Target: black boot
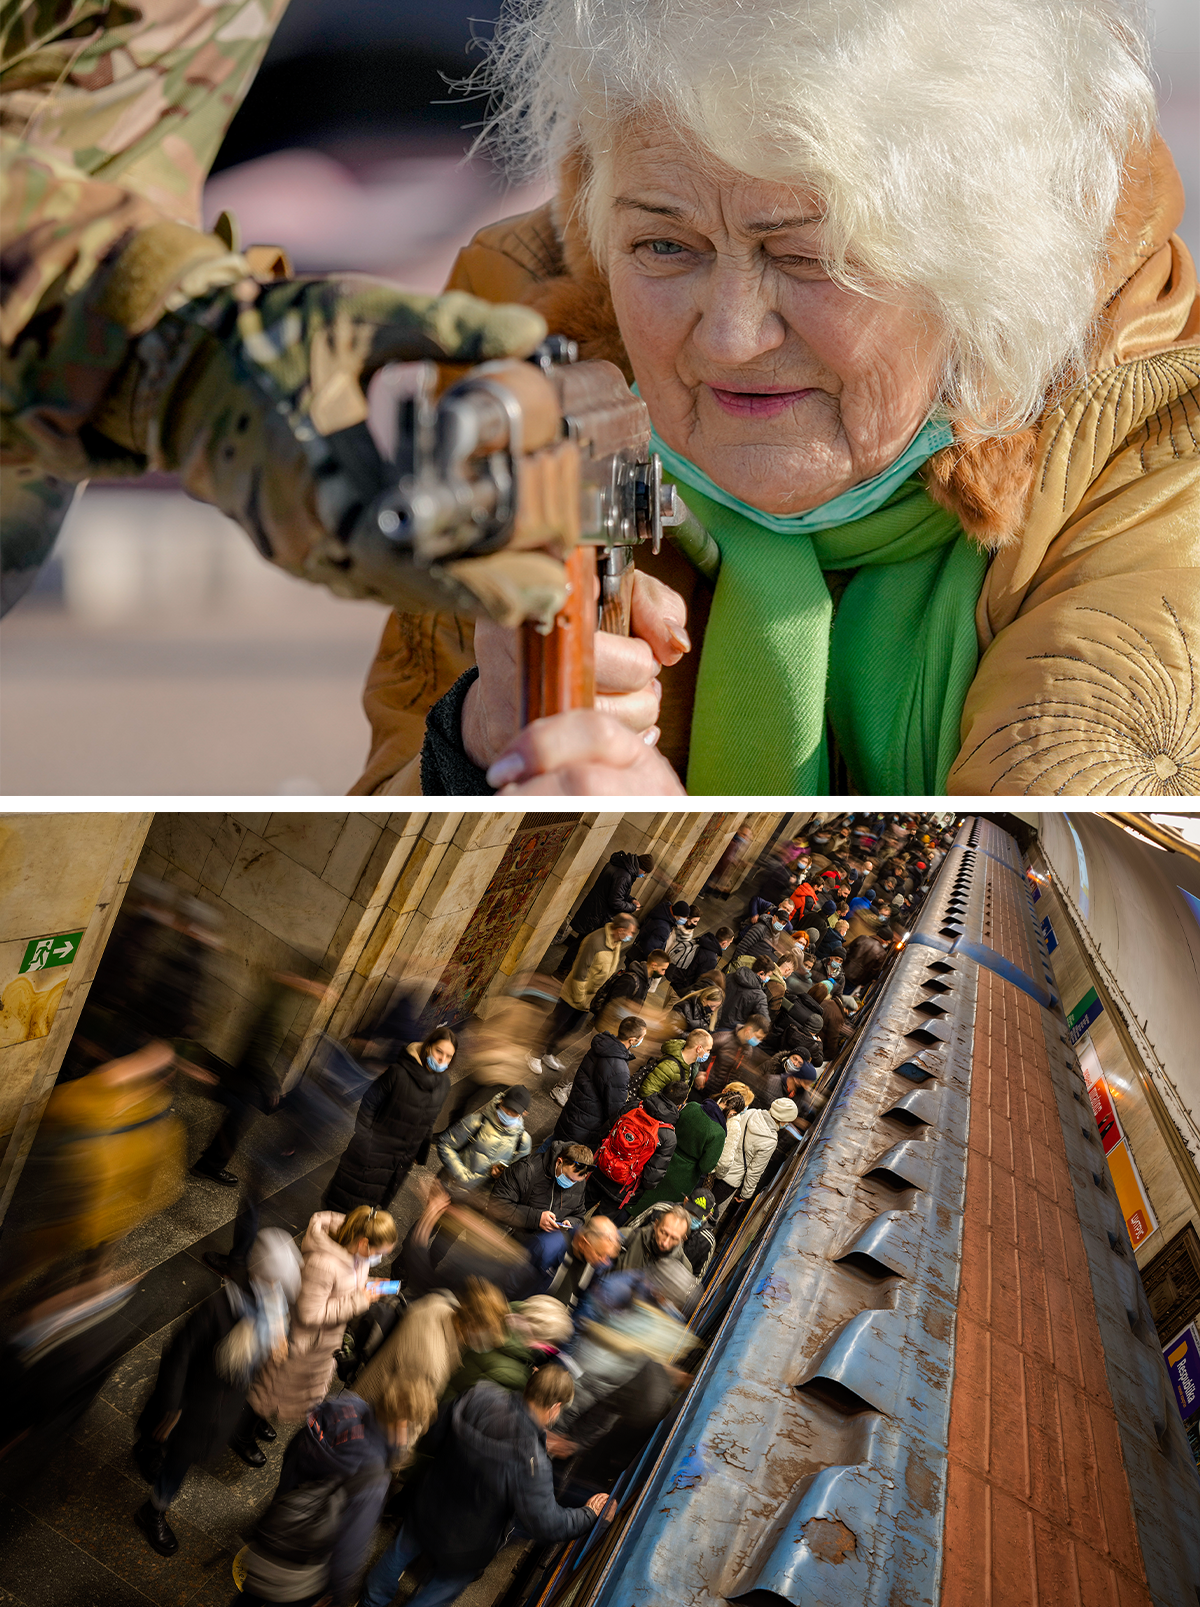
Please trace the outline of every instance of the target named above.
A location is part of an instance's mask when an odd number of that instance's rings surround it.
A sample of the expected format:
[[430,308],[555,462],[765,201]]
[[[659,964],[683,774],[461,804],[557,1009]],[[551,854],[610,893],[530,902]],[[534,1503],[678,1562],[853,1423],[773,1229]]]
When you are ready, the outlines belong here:
[[267,1458],[253,1439],[246,1441],[236,1439],[231,1442],[231,1449],[245,1462],[252,1467],[260,1468],[266,1465]]
[[278,1437],[277,1432],[273,1425],[266,1419],[258,1417],[254,1426],[254,1434],[256,1438],[268,1443],[275,1442]]
[[192,1175],[205,1178],[219,1183],[228,1187],[236,1187],[239,1182],[238,1177],[224,1169],[217,1163],[206,1163],[200,1160],[191,1169]]
[[165,1557],[173,1555],[178,1549],[178,1540],[166,1521],[165,1513],[155,1508],[148,1500],[135,1514],[135,1521],[146,1537],[152,1548],[160,1555]]

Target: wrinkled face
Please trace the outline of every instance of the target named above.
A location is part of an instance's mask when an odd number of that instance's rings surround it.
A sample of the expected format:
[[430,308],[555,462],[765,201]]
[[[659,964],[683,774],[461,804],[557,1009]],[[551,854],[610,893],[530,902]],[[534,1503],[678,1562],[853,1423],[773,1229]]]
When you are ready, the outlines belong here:
[[812,194],[786,185],[752,179],[710,159],[659,124],[645,119],[630,126],[613,153],[603,249],[616,315],[643,399],[662,438],[727,490],[762,511],[790,515],[818,506],[890,465],[913,437],[935,400],[942,355],[942,341],[918,310],[893,295],[877,300],[830,280],[822,256],[819,204]]
[[659,1249],[665,1253],[682,1243],[686,1236],[687,1226],[682,1218],[673,1215],[661,1217],[655,1227],[655,1241]]

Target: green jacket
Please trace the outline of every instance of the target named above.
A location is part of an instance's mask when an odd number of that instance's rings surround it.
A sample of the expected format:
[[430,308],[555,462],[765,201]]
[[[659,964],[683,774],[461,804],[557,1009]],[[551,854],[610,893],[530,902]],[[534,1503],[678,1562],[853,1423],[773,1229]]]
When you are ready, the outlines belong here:
[[667,1040],[663,1045],[664,1055],[646,1075],[639,1088],[639,1096],[643,1099],[660,1092],[671,1083],[678,1080],[684,1080],[690,1088],[696,1072],[695,1064],[690,1065],[680,1058],[686,1042],[683,1037]]
[[534,1352],[518,1338],[512,1335],[495,1349],[485,1352],[466,1351],[459,1367],[452,1375],[440,1399],[440,1405],[450,1401],[482,1381],[490,1381],[509,1391],[523,1391],[533,1370]]
[[683,1107],[676,1125],[676,1149],[661,1183],[638,1196],[629,1207],[630,1218],[636,1217],[652,1205],[662,1201],[677,1202],[687,1199],[702,1178],[711,1173],[719,1162],[725,1143],[725,1129],[706,1112],[701,1103],[690,1102]]

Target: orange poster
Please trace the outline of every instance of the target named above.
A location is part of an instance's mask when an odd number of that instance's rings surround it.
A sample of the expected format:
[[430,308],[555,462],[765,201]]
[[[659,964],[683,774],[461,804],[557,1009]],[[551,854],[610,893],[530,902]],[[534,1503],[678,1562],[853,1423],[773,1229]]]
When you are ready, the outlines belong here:
[[1135,1249],[1158,1227],[1143,1190],[1126,1141],[1123,1139],[1108,1152],[1107,1160],[1122,1213],[1125,1219],[1131,1242]]

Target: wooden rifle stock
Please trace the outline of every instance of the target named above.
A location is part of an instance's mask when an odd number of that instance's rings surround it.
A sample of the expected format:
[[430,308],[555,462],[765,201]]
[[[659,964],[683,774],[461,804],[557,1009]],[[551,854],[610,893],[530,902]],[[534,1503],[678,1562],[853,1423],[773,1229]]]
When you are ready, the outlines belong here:
[[530,622],[521,625],[522,725],[544,716],[594,706],[594,637],[596,612],[595,589],[595,548],[580,545],[567,556],[566,567],[569,589],[567,601],[547,632]]

